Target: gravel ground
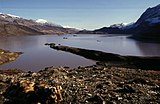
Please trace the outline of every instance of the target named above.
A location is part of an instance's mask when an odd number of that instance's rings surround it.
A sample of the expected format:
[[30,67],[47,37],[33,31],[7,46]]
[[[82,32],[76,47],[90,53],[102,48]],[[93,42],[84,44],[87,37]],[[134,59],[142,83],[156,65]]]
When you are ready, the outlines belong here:
[[[160,71],[149,70],[133,69],[124,68],[116,67],[110,67],[94,65],[92,66],[80,67],[76,68],[62,67],[49,67],[42,70],[38,72],[23,72],[19,70],[12,70],[0,71],[0,103],[4,103],[11,104],[15,103],[18,104],[29,104],[26,102],[35,103],[33,104],[40,103],[49,104],[49,103],[72,104],[117,104],[121,103],[134,104],[160,104]],[[26,90],[24,84],[28,83],[32,85],[29,90]],[[43,94],[43,96],[40,96],[41,91]],[[30,95],[31,96],[36,99],[31,99]],[[44,91],[41,90],[43,87]]]

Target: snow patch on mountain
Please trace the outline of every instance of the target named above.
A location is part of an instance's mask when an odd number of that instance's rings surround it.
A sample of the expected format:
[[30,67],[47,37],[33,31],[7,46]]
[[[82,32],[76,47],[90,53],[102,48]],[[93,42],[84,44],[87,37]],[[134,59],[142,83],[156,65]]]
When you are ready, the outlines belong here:
[[123,23],[111,25],[110,27],[113,28],[125,29],[129,29],[134,27],[135,22],[131,22],[133,23]]
[[121,28],[123,29],[130,29],[135,27],[135,22],[130,22],[132,23],[128,23],[123,27]]
[[1,12],[0,11],[0,16],[3,18],[10,18],[15,19],[19,19],[20,17],[15,15],[9,14],[5,14]]
[[47,20],[41,19],[37,19],[36,22],[39,23],[47,23]]
[[123,23],[119,23],[121,24],[114,24],[109,27],[114,28],[119,28],[119,29],[124,27],[126,25]]
[[76,28],[71,26],[66,25],[62,27],[67,28]]
[[1,16],[2,18],[6,18],[6,16]]
[[20,17],[15,15],[9,14],[5,14],[7,15],[14,18],[20,18]]

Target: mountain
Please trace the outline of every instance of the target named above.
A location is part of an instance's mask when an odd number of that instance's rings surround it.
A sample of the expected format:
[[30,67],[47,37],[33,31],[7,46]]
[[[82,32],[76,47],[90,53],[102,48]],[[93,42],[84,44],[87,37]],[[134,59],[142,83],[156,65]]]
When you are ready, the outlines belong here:
[[78,30],[70,28],[65,28],[62,26],[56,24],[50,23],[49,23],[45,20],[42,19],[34,20],[21,18],[21,17],[9,14],[0,13],[0,34],[1,36],[16,35],[29,35],[46,34],[67,34],[76,33]]
[[99,29],[94,30],[93,32],[97,34],[97,33],[106,34],[130,34],[131,33],[131,29],[133,28],[134,23],[127,24],[123,23],[119,23],[121,24],[114,24],[108,27],[103,27]]
[[145,11],[135,23],[126,24],[122,23],[118,24],[114,24],[108,27],[102,27],[102,28],[91,31],[89,30],[79,30],[72,28],[64,28],[63,26],[47,22],[46,20],[42,19],[32,20],[21,18],[21,17],[9,14],[6,14],[0,13],[0,35],[5,35],[3,36],[10,35],[27,35],[46,34],[71,34],[75,33],[80,34],[133,34],[133,37],[139,39],[137,38],[146,39],[159,39],[160,41],[160,4],[154,7],[150,8],[149,8]]
[[137,31],[133,34],[137,34],[133,36],[139,38],[144,38],[148,39],[146,38],[153,39],[160,39],[160,4],[154,7],[150,8],[149,8],[144,12],[134,25],[135,25],[135,31]]
[[[142,14],[138,20],[134,23],[127,24],[127,25],[123,23],[117,24],[112,25],[108,27],[102,27],[102,28],[91,31],[89,31],[90,33],[99,34],[99,33],[102,34],[133,34],[134,39],[135,38],[154,39],[160,39],[160,4],[154,7],[150,8],[149,8]],[[81,32],[85,34],[85,31]],[[88,32],[87,30],[86,32]]]
[[132,22],[134,23],[125,24],[127,23],[114,24],[108,27],[101,27],[103,28],[92,30],[94,31],[88,30],[82,30],[77,32],[77,34],[131,34],[133,30],[132,29],[134,28],[134,24],[136,23]]
[[136,24],[136,26],[140,25],[144,23],[152,24],[157,23],[159,23],[160,21],[160,4],[152,8],[148,8],[141,16],[137,21]]
[[[76,33],[77,34],[97,34],[93,31],[84,29],[85,30],[81,30]],[[99,32],[99,34],[100,34],[100,33]]]

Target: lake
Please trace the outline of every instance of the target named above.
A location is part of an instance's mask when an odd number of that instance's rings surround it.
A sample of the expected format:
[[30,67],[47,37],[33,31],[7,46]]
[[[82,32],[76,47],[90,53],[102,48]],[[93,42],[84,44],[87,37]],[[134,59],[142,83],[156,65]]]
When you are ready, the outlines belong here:
[[87,35],[82,34],[84,35],[78,34],[80,35],[47,35],[29,36],[9,37],[1,37],[0,40],[0,48],[12,51],[16,51],[25,52],[18,59],[14,61],[0,66],[0,70],[1,69],[17,68],[25,71],[29,71],[29,70],[33,71],[37,71],[46,68],[44,67],[55,66],[65,66],[74,67],[92,65],[96,63],[95,61],[83,58],[83,57],[72,54],[67,52],[59,51],[52,49],[48,46],[43,45],[46,43],[54,43],[69,46],[83,48],[97,50],[106,52],[119,54],[123,55],[140,56],[160,56],[160,44],[158,43],[152,43],[142,42],[134,40],[127,38],[127,36],[123,35],[119,36],[111,35],[110,36],[104,35],[91,35],[93,34]]

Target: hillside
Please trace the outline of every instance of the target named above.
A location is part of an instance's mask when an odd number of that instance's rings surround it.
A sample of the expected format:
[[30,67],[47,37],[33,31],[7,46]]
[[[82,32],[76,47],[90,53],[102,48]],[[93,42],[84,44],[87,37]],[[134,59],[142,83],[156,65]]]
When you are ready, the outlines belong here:
[[51,23],[46,22],[42,23],[43,22],[38,22],[35,20],[31,20],[22,18],[18,16],[15,16],[10,14],[6,14],[0,13],[0,34],[1,36],[20,35],[29,35],[46,34],[69,34],[77,32],[78,30],[70,28],[65,28],[59,25],[58,25]]
[[[156,39],[160,40],[160,4],[154,7],[150,8],[149,8],[145,11],[135,23],[131,23],[126,25],[122,23],[118,24],[114,24],[108,27],[102,27],[102,28],[91,31],[89,31],[89,33],[100,34],[133,34],[133,37],[139,39]],[[81,32],[81,33],[85,34],[88,33],[87,29],[85,33],[85,31]]]

